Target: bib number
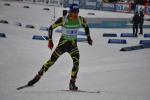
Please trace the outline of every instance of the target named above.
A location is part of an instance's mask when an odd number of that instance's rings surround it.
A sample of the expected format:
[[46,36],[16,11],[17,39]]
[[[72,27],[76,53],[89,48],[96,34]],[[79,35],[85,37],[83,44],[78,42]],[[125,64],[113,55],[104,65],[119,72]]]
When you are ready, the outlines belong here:
[[77,30],[66,30],[66,34],[69,35],[77,35]]
[[78,29],[65,29],[63,33],[67,36],[69,37],[73,37],[71,36],[76,37],[78,33]]

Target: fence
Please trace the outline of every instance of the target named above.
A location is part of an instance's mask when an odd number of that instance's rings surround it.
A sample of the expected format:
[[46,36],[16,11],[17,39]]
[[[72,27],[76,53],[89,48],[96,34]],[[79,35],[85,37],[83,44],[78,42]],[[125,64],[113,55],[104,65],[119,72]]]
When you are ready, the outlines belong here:
[[[32,3],[43,4],[57,6],[69,7],[71,5],[69,4],[75,3],[79,4],[80,8],[87,9],[101,10],[106,11],[113,11],[118,12],[131,13],[137,11],[143,10],[145,14],[150,14],[150,5],[134,5],[130,3],[105,3],[101,2],[102,0],[12,0],[14,1],[22,1],[28,3]],[[11,1],[13,1],[11,0],[9,0]]]

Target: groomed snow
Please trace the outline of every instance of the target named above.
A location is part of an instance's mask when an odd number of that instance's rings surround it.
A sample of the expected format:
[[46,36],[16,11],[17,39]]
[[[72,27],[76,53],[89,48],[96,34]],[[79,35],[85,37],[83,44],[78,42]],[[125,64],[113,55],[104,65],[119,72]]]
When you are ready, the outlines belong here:
[[[119,40],[120,32],[132,32],[132,29],[104,29],[96,28],[90,29],[93,42],[93,46],[90,46],[86,43],[78,43],[79,48],[80,52],[80,68],[78,76],[77,83],[76,83],[81,90],[94,91],[100,91],[100,94],[87,93],[65,92],[60,90],[68,89],[68,85],[70,77],[70,73],[72,66],[72,61],[68,53],[66,53],[60,57],[53,67],[49,69],[47,73],[45,73],[41,80],[33,87],[18,91],[15,89],[19,86],[26,84],[39,70],[44,63],[49,59],[52,52],[47,46],[47,41],[32,40],[32,35],[45,35],[48,33],[39,30],[39,26],[48,26],[51,24],[51,20],[53,16],[53,7],[48,7],[52,9],[49,11],[45,11],[41,10],[46,6],[41,5],[27,4],[18,3],[14,2],[10,2],[12,5],[9,7],[3,5],[4,2],[1,2],[0,9],[0,19],[2,18],[8,20],[11,24],[0,24],[0,32],[6,33],[7,38],[0,38],[0,100],[149,100],[150,98],[150,85],[149,87],[150,81],[150,59],[150,49],[145,49],[127,52],[119,52],[120,48],[126,46],[137,45],[139,44],[139,40],[144,39],[142,35],[137,38],[122,38],[127,40],[127,45],[111,44],[107,43],[109,38],[102,37],[102,34],[112,32],[117,33]],[[120,13],[116,13],[96,11],[91,12],[97,12],[94,17],[109,17],[113,18],[115,14],[119,14],[116,17],[120,18],[131,17],[129,14]],[[53,37],[55,46],[56,46],[60,37],[60,33],[55,33],[54,30]],[[56,8],[56,18],[62,15],[62,8]],[[24,28],[25,24],[33,24],[37,28],[33,29]],[[80,15],[89,16],[85,14],[92,11],[85,10],[81,10]],[[24,25],[21,27],[17,26],[13,23],[20,22]],[[28,9],[24,9],[22,5],[27,5],[32,6]],[[144,29],[144,33],[149,33],[150,29]],[[146,15],[147,18],[150,18],[150,16]]]

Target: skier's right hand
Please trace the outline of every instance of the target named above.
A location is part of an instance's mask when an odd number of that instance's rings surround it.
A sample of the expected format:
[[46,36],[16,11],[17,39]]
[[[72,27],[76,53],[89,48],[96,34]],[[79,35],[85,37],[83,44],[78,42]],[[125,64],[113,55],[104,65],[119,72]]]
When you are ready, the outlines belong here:
[[52,40],[50,38],[48,42],[48,46],[52,51],[52,49],[54,45]]

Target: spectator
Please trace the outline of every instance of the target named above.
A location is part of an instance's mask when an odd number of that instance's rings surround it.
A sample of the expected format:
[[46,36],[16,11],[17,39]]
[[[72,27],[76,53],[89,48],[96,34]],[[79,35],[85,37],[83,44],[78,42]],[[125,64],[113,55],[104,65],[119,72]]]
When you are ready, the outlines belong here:
[[136,38],[137,37],[138,29],[139,20],[139,16],[138,12],[135,12],[135,13],[132,19],[133,27],[133,34]]
[[139,23],[140,33],[138,33],[142,35],[143,33],[143,29],[144,17],[143,11],[140,11],[139,19]]

